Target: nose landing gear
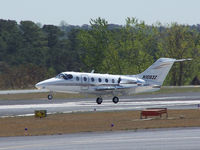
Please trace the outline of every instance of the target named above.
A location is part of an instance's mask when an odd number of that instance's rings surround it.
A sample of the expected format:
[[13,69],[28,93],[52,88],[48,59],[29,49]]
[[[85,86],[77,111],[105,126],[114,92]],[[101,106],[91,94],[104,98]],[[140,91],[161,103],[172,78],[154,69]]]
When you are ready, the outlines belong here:
[[50,94],[47,96],[48,100],[52,100],[53,99],[53,95],[51,94]]
[[53,92],[51,90],[48,96],[47,95],[48,100],[52,100],[53,98]]

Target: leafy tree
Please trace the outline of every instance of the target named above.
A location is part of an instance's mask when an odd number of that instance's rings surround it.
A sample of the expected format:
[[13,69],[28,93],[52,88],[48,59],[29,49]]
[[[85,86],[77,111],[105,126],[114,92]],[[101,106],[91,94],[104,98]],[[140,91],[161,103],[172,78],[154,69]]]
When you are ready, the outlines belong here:
[[45,56],[48,50],[47,41],[47,39],[45,35],[39,27],[34,23],[30,21],[21,21],[20,24],[20,30],[22,34],[23,42],[22,40],[23,46],[23,47],[19,49],[18,55],[19,59],[23,60],[24,61],[20,63],[33,63],[39,65],[45,65]]
[[17,25],[16,21],[6,20],[0,20],[0,61],[5,61],[9,60],[8,64],[14,64],[16,63],[15,59],[16,53],[17,55],[18,49],[22,46],[21,43],[21,37],[20,32]]
[[165,26],[159,23],[154,25],[146,25],[146,23],[135,18],[127,18],[124,26],[110,24],[104,19],[98,18],[96,19],[91,19],[90,24],[91,25],[75,26],[63,23],[59,26],[49,25],[43,25],[29,21],[22,21],[18,25],[16,21],[0,19],[0,89],[19,88],[26,88],[33,87],[34,84],[39,81],[53,76],[58,73],[64,71],[82,71],[87,72],[93,69],[97,72],[101,73],[122,74],[136,74],[143,71],[156,60],[161,57],[167,57],[179,59],[186,58],[192,58],[192,62],[183,62],[175,63],[166,80],[164,85],[179,85],[190,84],[194,78],[200,78],[200,34],[199,25],[188,26],[175,23]]
[[[195,62],[196,61],[195,54],[194,56],[194,51],[198,51],[197,54],[199,54],[199,51],[196,46],[194,40],[196,35],[194,31],[192,30],[187,26],[179,25],[175,23],[168,27],[167,27],[165,32],[161,33],[161,41],[159,44],[160,52],[160,56],[174,58],[178,59],[189,58],[195,58]],[[171,71],[169,76],[170,76],[169,80],[170,84],[175,85],[181,85],[185,82],[186,82],[189,76],[191,76],[191,64],[185,62],[175,63]],[[184,79],[183,77],[184,75]]]
[[108,33],[109,35],[108,27],[108,23],[105,19],[99,18],[95,20],[91,19],[90,23],[91,27],[91,30],[82,30],[78,36],[81,45],[79,46],[83,47],[83,51],[81,57],[81,58],[83,62],[86,67],[86,71],[88,71],[94,69],[98,72],[102,72],[103,62],[103,60],[105,56],[105,52],[108,46]]

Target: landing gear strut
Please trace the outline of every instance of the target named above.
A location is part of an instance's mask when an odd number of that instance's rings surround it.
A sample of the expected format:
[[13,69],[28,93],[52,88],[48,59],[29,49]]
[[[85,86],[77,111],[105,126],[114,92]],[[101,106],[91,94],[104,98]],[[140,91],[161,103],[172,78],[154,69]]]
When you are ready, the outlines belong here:
[[97,104],[101,104],[103,101],[102,97],[98,97],[96,100]]
[[115,104],[119,102],[119,98],[115,96],[114,96],[112,100],[114,102],[112,103],[116,103]]

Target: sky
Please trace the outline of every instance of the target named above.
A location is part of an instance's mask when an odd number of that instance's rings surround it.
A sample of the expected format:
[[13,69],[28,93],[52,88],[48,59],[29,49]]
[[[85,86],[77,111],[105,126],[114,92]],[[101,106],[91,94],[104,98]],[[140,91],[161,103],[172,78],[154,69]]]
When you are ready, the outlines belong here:
[[150,25],[160,21],[163,24],[169,24],[173,22],[176,22],[180,24],[187,24],[191,25],[196,24],[200,24],[200,0],[0,0],[0,19],[12,20],[16,20],[18,23],[23,20],[30,20],[36,23],[47,24],[59,25],[61,21],[65,21],[67,24],[74,25],[78,25],[89,24],[90,19],[95,19],[99,17],[106,19],[110,23],[124,25],[126,17],[134,17]]

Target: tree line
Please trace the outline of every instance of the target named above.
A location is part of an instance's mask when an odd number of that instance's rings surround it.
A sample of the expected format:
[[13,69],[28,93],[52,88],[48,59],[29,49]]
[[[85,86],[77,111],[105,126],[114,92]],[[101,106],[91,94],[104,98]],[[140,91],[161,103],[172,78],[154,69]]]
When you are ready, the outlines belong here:
[[0,89],[32,88],[38,81],[54,76],[59,73],[65,71],[72,71],[89,72],[94,69],[97,73],[124,74],[136,74],[143,71],[160,57],[167,57],[179,59],[186,58],[192,58],[193,60],[189,62],[181,62],[174,64],[164,84],[167,85],[185,85],[192,84],[194,80],[198,80],[200,76],[199,67],[200,69],[200,26],[198,25],[191,26],[174,23],[166,25],[158,23],[154,25],[147,25],[144,21],[140,21],[135,18],[126,18],[125,25],[111,25],[104,18],[90,19],[90,25],[76,26],[62,25],[58,26],[50,25],[44,25],[42,26],[31,21],[22,21],[18,24],[15,20],[0,20]]

